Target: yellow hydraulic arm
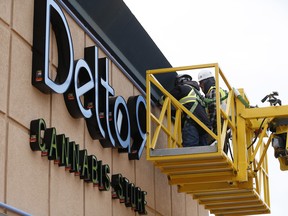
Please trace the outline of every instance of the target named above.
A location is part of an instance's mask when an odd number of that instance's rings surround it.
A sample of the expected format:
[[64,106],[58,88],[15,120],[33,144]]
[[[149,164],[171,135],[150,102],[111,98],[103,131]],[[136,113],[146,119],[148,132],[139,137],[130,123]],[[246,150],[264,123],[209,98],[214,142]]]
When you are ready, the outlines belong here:
[[[233,89],[217,63],[182,67],[148,70],[146,74],[147,126],[147,158],[167,176],[170,184],[178,186],[178,191],[190,194],[215,215],[249,215],[270,213],[269,183],[266,151],[271,143],[275,149],[275,155],[279,160],[281,170],[288,170],[287,154],[288,106],[276,106],[274,96],[270,101],[274,105],[262,108],[256,107],[251,107],[243,89]],[[216,90],[217,135],[209,129],[171,95],[157,80],[154,75],[172,72],[185,72],[196,78],[198,70],[207,68],[215,72]],[[184,112],[198,123],[212,137],[217,141],[217,145],[210,146],[188,147],[182,148],[181,117]],[[158,89],[166,96],[162,108],[153,107],[151,103],[151,86]],[[226,110],[221,109],[219,88],[220,84],[228,93]],[[224,143],[228,144],[228,153],[223,152]],[[172,106],[176,113],[174,117],[171,112]]]

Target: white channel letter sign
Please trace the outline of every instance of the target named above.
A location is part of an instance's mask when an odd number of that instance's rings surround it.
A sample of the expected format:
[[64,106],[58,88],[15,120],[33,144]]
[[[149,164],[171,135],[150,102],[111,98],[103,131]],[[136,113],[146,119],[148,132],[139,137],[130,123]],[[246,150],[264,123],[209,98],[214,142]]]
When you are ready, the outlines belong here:
[[[98,53],[98,47],[94,46],[85,48],[84,53],[84,58],[75,60],[74,57],[73,42],[68,23],[62,10],[58,4],[53,0],[34,0],[34,21],[33,44],[32,81],[32,85],[42,92],[46,94],[54,93],[59,94],[63,94],[66,106],[71,116],[75,118],[85,118],[88,130],[92,139],[98,139],[103,147],[109,147],[118,148],[120,152],[127,152],[130,160],[139,159],[146,143],[146,102],[143,96],[130,96],[126,104],[125,99],[121,96],[115,96],[115,91],[109,83],[109,58],[99,58]],[[58,54],[58,64],[56,77],[52,79],[51,70],[49,67],[50,43],[51,29],[51,25],[56,38]]]

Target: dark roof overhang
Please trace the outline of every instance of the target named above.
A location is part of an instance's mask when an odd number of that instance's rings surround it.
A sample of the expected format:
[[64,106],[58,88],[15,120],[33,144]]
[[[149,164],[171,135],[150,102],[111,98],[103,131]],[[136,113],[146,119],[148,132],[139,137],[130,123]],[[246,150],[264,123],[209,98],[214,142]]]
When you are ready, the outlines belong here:
[[[146,79],[146,70],[161,68],[167,68],[172,67],[166,58],[133,14],[122,0],[57,0],[61,3],[63,2],[67,7],[77,18],[83,25],[109,53],[117,62],[124,72],[136,85],[142,93],[145,93]],[[169,90],[173,87],[173,82],[170,81],[175,79],[176,73],[171,73],[159,76],[156,76],[159,81],[165,88]],[[152,97],[155,101],[159,98],[160,92],[155,89],[152,89]]]

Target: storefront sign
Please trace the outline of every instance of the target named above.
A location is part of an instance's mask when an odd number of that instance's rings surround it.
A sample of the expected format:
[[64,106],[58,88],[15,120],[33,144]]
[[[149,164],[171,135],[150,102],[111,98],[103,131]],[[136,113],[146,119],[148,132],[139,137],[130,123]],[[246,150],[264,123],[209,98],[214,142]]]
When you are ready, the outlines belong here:
[[[64,95],[66,106],[71,116],[75,118],[85,118],[88,130],[92,139],[99,139],[102,147],[109,147],[118,148],[120,152],[128,152],[129,159],[131,160],[140,158],[146,143],[146,100],[141,96],[133,96],[128,99],[127,104],[122,96],[115,96],[115,91],[109,83],[109,59],[105,58],[99,58],[98,53],[98,48],[95,46],[85,48],[84,53],[84,59],[74,60],[74,53],[72,39],[68,23],[63,12],[57,3],[53,0],[35,0],[34,5],[34,24],[33,49],[32,85],[45,94],[55,93]],[[51,24],[57,42],[58,56],[58,66],[55,78],[52,78],[51,71],[49,67],[49,61],[51,44],[50,43],[51,39],[50,24]],[[131,145],[131,137],[133,141]]]
[[58,164],[59,167],[65,167],[65,170],[78,176],[87,183],[91,183],[101,191],[109,191],[111,186],[113,188],[112,195],[112,199],[119,199],[121,203],[124,203],[126,207],[131,207],[132,209],[140,214],[147,214],[145,207],[146,203],[145,198],[146,192],[137,187],[126,178],[119,174],[113,174],[111,183],[109,178],[110,169],[109,165],[105,164],[94,155],[89,155],[86,149],[81,150],[78,143],[77,145],[74,141],[70,141],[68,136],[67,138],[65,134],[56,134],[56,128],[47,128],[44,120],[42,119],[32,120],[30,124],[30,146],[33,151],[41,151],[41,156],[47,156],[49,160],[54,160],[54,164]]

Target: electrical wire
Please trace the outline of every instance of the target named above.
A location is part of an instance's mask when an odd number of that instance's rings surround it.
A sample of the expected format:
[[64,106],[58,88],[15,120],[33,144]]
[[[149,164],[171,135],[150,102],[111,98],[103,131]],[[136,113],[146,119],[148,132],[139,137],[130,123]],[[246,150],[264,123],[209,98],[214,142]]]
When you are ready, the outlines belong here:
[[257,132],[255,137],[251,144],[247,147],[247,150],[253,146],[253,145],[256,141],[260,133],[260,129],[261,129],[263,124],[266,119],[266,116],[262,121]]

